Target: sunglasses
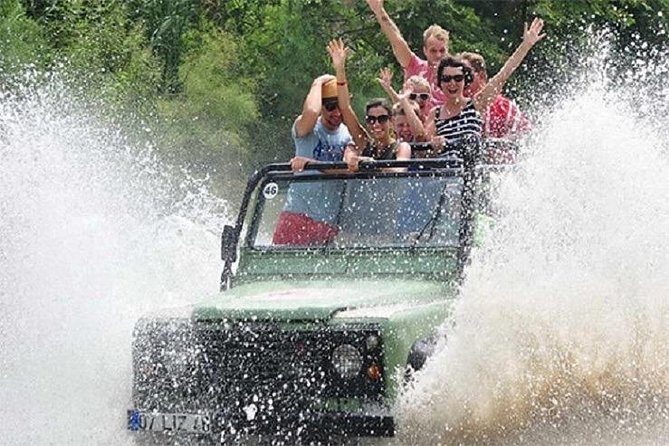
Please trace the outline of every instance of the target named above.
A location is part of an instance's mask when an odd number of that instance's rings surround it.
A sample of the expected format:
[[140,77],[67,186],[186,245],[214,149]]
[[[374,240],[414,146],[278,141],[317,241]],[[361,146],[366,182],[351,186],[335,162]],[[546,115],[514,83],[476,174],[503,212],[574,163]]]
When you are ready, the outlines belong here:
[[412,93],[409,95],[409,99],[414,101],[418,99],[419,99],[423,101],[427,101],[430,97],[429,93],[422,93],[418,94],[414,93]]
[[329,101],[331,102],[327,102],[323,103],[323,107],[329,112],[331,112],[338,108],[338,102],[336,101]]
[[389,115],[385,115],[373,116],[367,115],[366,118],[366,122],[371,125],[375,124],[378,121],[379,124],[384,124],[388,122],[390,118],[390,116]]
[[464,75],[460,74],[451,76],[447,75],[443,75],[440,80],[442,81],[441,82],[447,83],[453,80],[456,82],[460,82],[464,81],[465,77]]

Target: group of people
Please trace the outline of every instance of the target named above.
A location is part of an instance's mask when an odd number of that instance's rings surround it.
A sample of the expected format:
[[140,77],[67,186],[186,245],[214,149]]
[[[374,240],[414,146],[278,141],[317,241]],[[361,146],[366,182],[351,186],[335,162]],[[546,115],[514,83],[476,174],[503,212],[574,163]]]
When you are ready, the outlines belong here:
[[298,172],[310,161],[345,161],[353,171],[361,159],[409,159],[412,155],[409,143],[429,143],[430,150],[413,156],[426,157],[445,156],[447,147],[453,147],[466,135],[488,138],[513,138],[529,129],[529,122],[513,102],[501,94],[504,84],[520,65],[532,47],[544,37],[542,19],[534,19],[530,26],[525,26],[522,42],[495,76],[488,78],[485,61],[480,54],[468,52],[455,55],[449,54],[449,33],[439,25],[431,25],[423,34],[425,60],[412,51],[396,25],[384,9],[384,0],[366,0],[405,74],[401,91],[395,92],[392,86],[392,73],[387,68],[380,71],[379,82],[390,98],[376,98],[365,105],[364,127],[352,107],[346,70],[347,48],[340,39],[330,41],[327,47],[336,75],[323,75],[315,79],[305,100],[302,112],[295,121],[292,130],[296,153],[290,164]]
[[[389,97],[373,99],[365,104],[364,127],[351,104],[346,68],[348,49],[340,39],[331,40],[327,47],[336,75],[323,74],[314,80],[304,102],[302,112],[293,123],[292,130],[296,154],[291,160],[291,169],[301,172],[309,162],[345,161],[351,171],[357,170],[358,162],[364,159],[385,160],[409,160],[412,156],[421,158],[453,155],[450,151],[464,138],[473,136],[479,138],[511,138],[529,129],[529,122],[514,103],[501,94],[504,84],[520,65],[533,46],[542,39],[543,20],[535,18],[529,26],[525,25],[522,42],[495,76],[488,78],[485,61],[481,55],[469,52],[453,55],[449,53],[449,33],[439,25],[431,25],[423,34],[423,51],[426,59],[422,59],[412,51],[397,26],[384,9],[384,0],[366,0],[405,74],[402,89],[397,93],[392,86],[392,72],[387,69],[382,69],[378,80]],[[289,228],[304,229],[313,223],[300,217],[299,222],[291,215],[296,213],[285,209],[278,223],[290,225],[276,233],[294,232]],[[420,153],[412,153],[411,143],[427,143],[420,146],[431,148]]]

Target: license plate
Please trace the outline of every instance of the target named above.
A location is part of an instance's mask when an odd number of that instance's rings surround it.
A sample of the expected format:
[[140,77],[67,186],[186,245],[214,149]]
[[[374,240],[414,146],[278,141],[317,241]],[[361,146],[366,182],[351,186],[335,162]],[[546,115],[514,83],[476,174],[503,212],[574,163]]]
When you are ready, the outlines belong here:
[[173,432],[181,432],[206,434],[211,432],[211,417],[207,414],[186,414],[164,413],[142,412],[135,410],[130,410],[129,415],[128,426],[131,431]]

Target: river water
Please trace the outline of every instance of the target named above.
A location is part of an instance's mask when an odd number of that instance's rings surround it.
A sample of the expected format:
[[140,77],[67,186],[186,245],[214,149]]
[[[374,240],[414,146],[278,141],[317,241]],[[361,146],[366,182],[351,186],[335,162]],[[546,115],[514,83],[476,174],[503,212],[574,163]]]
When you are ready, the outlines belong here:
[[[526,149],[526,159],[516,173],[507,177],[500,188],[501,217],[485,245],[476,251],[456,312],[454,326],[443,327],[449,338],[397,405],[400,444],[622,444],[667,444],[669,440],[669,182],[667,114],[655,113],[652,104],[666,104],[667,90],[643,95],[641,115],[626,90],[596,78],[570,94],[543,117]],[[211,196],[202,183],[157,161],[151,146],[131,143],[121,128],[99,120],[56,78],[45,87],[27,87],[17,95],[0,96],[0,414],[3,445],[127,445],[124,414],[130,402],[130,346],[132,325],[139,315],[160,307],[185,305],[217,290],[220,271],[218,232],[232,215],[225,202]]]

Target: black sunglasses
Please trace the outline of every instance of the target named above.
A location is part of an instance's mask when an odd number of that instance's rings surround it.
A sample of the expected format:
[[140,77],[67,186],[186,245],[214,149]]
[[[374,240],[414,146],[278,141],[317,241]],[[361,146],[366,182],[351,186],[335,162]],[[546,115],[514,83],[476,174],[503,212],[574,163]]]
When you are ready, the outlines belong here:
[[383,115],[375,116],[367,115],[366,118],[366,122],[371,125],[375,124],[378,121],[379,124],[384,124],[389,121],[390,117],[389,115]]
[[335,110],[338,106],[338,102],[336,101],[331,101],[323,103],[323,107],[329,112],[331,112]]
[[464,75],[460,74],[451,76],[447,75],[443,75],[440,80],[442,81],[441,82],[447,83],[453,80],[456,82],[460,82],[464,81],[465,77]]
[[418,94],[414,93],[412,93],[409,95],[409,99],[415,101],[417,98],[421,100],[426,101],[430,98],[430,95],[427,93],[422,93]]

